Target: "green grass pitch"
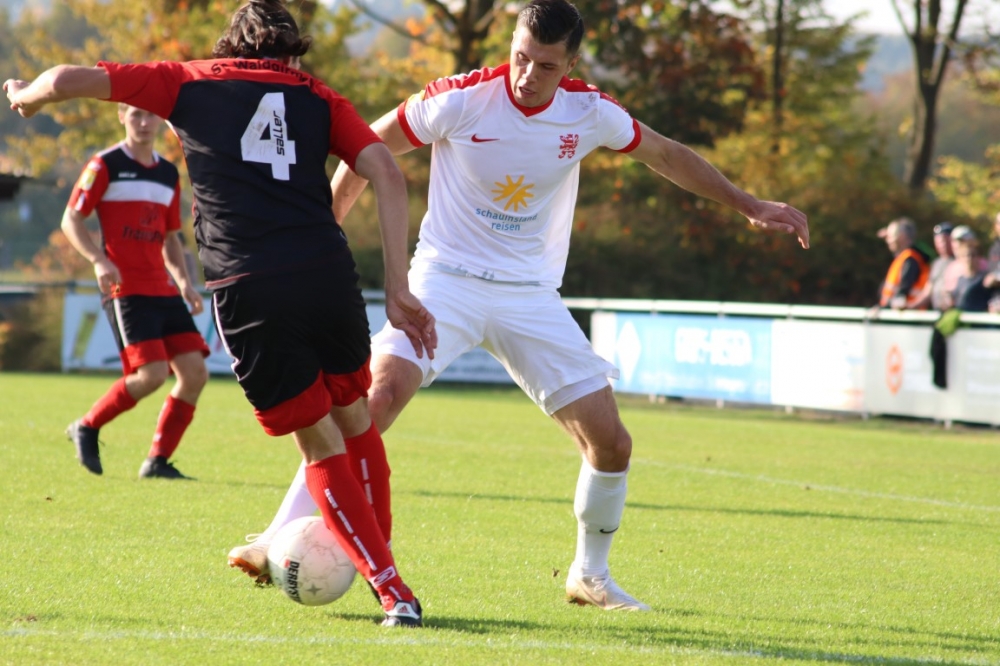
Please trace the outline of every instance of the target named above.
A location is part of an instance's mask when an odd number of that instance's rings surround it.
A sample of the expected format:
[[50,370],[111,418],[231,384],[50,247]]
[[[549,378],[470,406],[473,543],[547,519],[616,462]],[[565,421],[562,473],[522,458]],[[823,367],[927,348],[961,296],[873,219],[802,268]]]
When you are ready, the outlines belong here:
[[612,613],[565,604],[562,584],[576,544],[572,499],[580,459],[569,439],[520,393],[507,389],[438,386],[421,392],[386,437],[393,477],[397,565],[424,603],[426,628],[388,631],[376,624],[382,614],[362,583],[333,605],[311,608],[296,605],[273,588],[259,588],[225,563],[228,550],[268,524],[299,462],[292,441],[264,436],[235,381],[212,379],[174,461],[194,482],[136,479],[165,390],[151,397],[101,431],[104,477],[95,477],[79,466],[62,430],[110,385],[113,377],[0,374],[0,462],[1,492],[0,664],[531,664],[1000,664],[1000,433],[987,429],[942,430],[930,424],[822,418],[623,400],[622,415],[635,440],[627,509],[611,555],[612,570],[623,587],[654,607],[651,613]]

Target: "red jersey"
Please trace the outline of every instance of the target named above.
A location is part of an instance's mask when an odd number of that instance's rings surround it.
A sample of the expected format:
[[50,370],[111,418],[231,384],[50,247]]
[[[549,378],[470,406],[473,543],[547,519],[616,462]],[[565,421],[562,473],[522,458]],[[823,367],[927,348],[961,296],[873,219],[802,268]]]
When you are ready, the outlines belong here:
[[308,270],[347,255],[347,240],[332,214],[332,195],[325,162],[331,153],[353,167],[361,149],[380,141],[348,101],[315,78],[275,60],[220,59],[200,61],[132,64],[98,63],[110,74],[111,99],[145,109],[167,119],[182,143],[194,194],[194,227],[208,288],[218,288],[240,280]]
[[179,202],[180,198],[179,175],[176,166],[154,154],[155,164],[148,166],[134,160],[122,142],[94,156],[84,169],[71,194],[69,206],[85,217],[96,211],[99,221],[103,251],[121,273],[121,283],[111,297],[134,295],[159,296],[176,296],[178,292],[167,271],[163,255],[163,247],[166,233],[180,229]]

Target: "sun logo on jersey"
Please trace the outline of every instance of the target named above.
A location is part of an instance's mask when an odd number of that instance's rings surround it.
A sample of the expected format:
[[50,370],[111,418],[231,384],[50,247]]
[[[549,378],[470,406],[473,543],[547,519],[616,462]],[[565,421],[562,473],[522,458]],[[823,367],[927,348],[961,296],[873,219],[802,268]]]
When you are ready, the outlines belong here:
[[519,176],[517,180],[513,180],[510,175],[506,175],[506,182],[495,182],[497,188],[491,191],[496,195],[492,201],[497,202],[505,200],[504,207],[505,212],[513,208],[514,212],[518,212],[521,206],[527,207],[529,199],[535,197],[530,191],[534,186],[534,184],[523,184],[524,180],[524,175]]

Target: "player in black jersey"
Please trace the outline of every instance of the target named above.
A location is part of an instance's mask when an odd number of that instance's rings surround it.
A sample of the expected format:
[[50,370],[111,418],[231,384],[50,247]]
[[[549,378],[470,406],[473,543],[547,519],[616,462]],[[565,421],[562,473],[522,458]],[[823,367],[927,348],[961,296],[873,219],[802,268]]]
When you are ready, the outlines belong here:
[[370,337],[352,254],[332,212],[332,196],[324,164],[331,153],[374,184],[383,243],[387,318],[408,336],[417,354],[432,354],[437,342],[433,317],[410,291],[407,279],[407,203],[404,179],[387,148],[343,97],[294,66],[310,46],[281,0],[251,0],[234,13],[229,27],[216,44],[213,60],[132,64],[101,62],[95,68],[61,65],[45,71],[32,82],[10,79],[3,84],[12,108],[27,118],[49,103],[82,96],[124,102],[166,118],[181,139],[193,187],[196,240],[222,337],[234,359],[236,375],[266,433],[292,435],[306,462],[306,482],[328,526],[381,599],[385,626],[420,626],[421,606],[399,575],[387,543],[391,526],[387,464],[382,440],[368,413]]

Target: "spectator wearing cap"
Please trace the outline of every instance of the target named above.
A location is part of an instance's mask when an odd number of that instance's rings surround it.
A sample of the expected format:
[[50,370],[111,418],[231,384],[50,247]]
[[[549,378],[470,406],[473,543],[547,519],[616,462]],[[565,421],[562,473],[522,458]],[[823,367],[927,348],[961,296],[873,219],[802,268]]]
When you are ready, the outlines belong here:
[[978,238],[971,228],[965,225],[959,225],[952,230],[951,239],[955,255],[954,268],[948,270],[957,274],[954,289],[949,294],[950,306],[969,312],[984,312],[988,311],[992,290],[984,284],[984,278],[987,274],[987,263],[980,254]]
[[929,279],[922,292],[917,307],[925,307],[929,305],[932,310],[944,310],[946,294],[944,283],[944,277],[947,267],[953,262],[954,256],[951,243],[951,233],[954,225],[946,221],[938,224],[933,228],[934,234],[933,238],[935,250],[938,256],[933,261],[930,266]]
[[884,238],[887,246],[894,256],[882,286],[879,307],[890,307],[897,310],[926,309],[926,304],[920,304],[924,288],[929,279],[930,269],[928,255],[915,245],[916,229],[914,222],[910,218],[902,217],[892,221],[889,225],[879,232],[879,236]]

